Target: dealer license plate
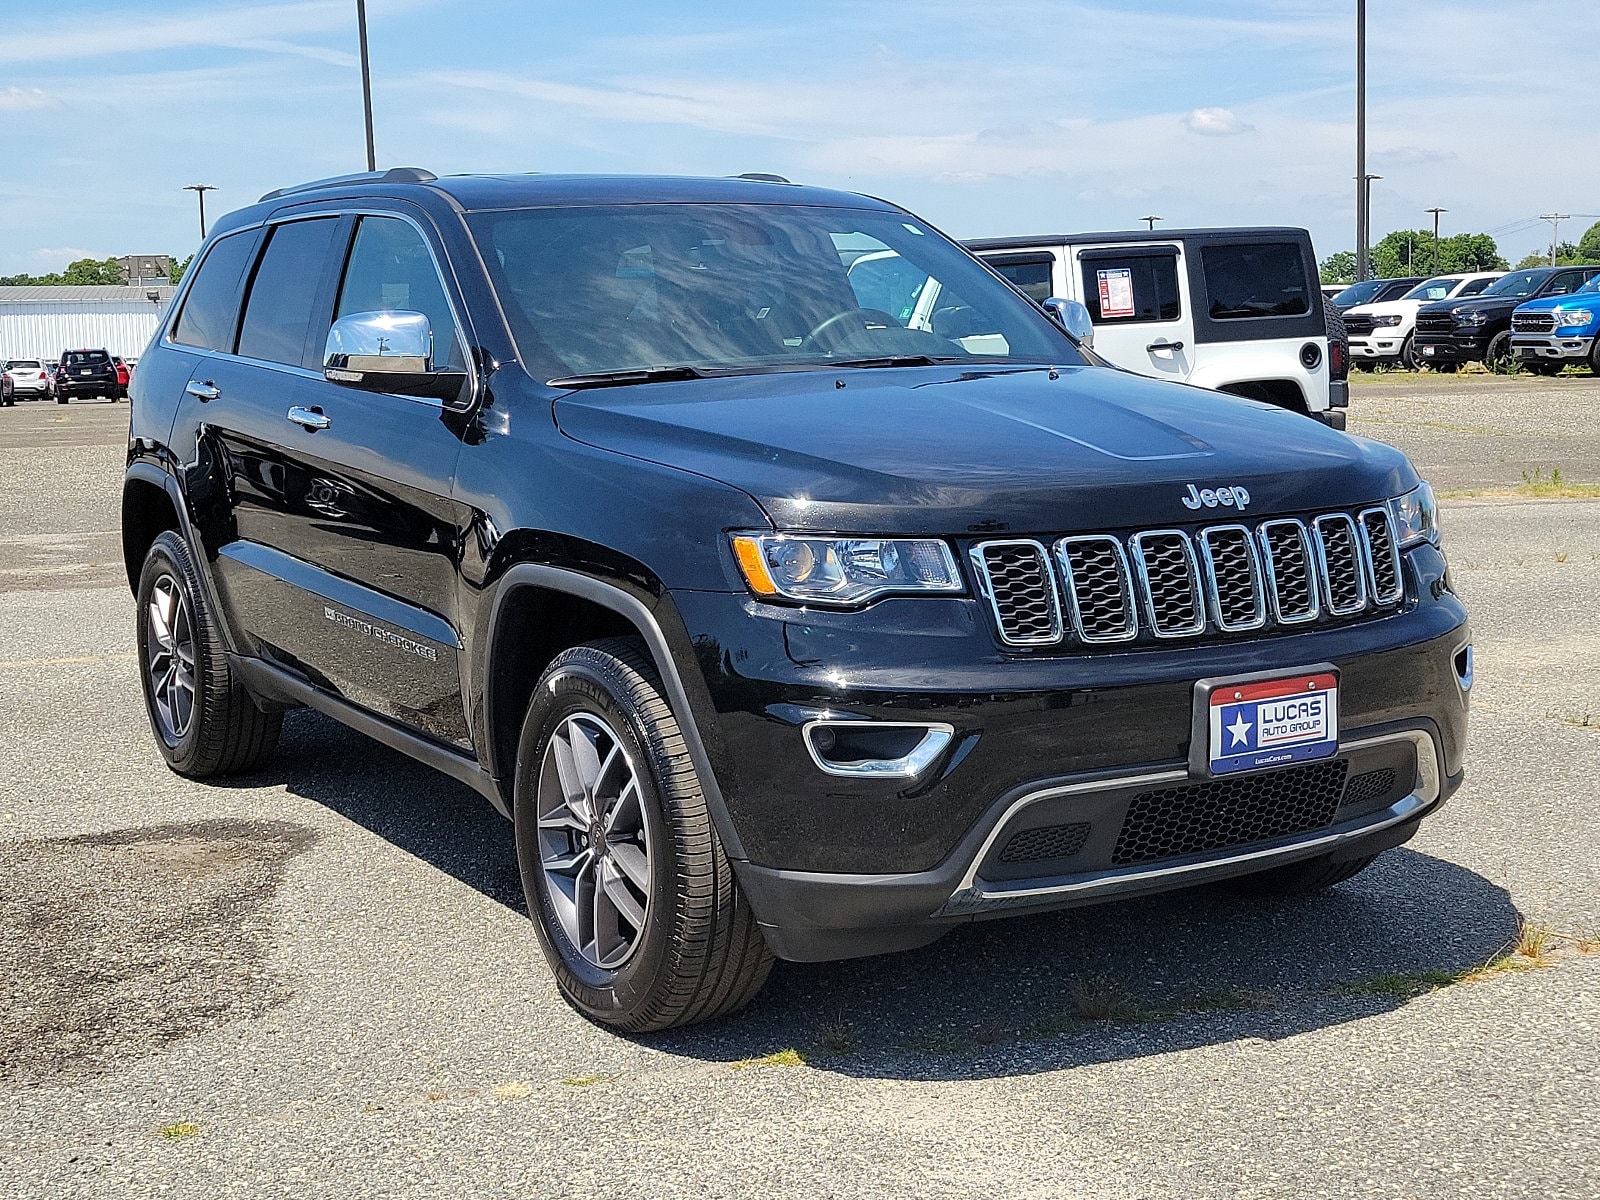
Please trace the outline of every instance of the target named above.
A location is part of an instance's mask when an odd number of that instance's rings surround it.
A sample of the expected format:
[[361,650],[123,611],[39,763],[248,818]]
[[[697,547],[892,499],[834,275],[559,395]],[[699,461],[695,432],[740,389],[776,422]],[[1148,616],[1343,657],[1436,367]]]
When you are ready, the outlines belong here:
[[1207,701],[1209,770],[1212,775],[1228,774],[1334,756],[1338,748],[1338,677],[1331,673],[1316,673],[1214,686]]
[[80,369],[80,376],[89,376],[93,373],[92,369]]
[[1422,353],[1424,357],[1430,357],[1434,356],[1436,348],[1431,345],[1426,345],[1422,347]]

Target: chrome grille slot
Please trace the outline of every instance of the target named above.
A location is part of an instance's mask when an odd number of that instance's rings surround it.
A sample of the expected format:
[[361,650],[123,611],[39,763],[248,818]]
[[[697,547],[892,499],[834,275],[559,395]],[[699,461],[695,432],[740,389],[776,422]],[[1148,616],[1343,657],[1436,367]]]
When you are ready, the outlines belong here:
[[1552,313],[1532,312],[1534,313],[1514,313],[1512,319],[1512,328],[1514,332],[1527,333],[1552,333],[1555,328],[1555,319]]
[[1265,522],[1259,529],[1268,592],[1271,596],[1275,618],[1280,624],[1297,624],[1314,620],[1320,613],[1313,552],[1307,530],[1299,520],[1288,519]]
[[1205,612],[1201,599],[1199,575],[1192,544],[1183,532],[1176,530],[1159,530],[1137,533],[1132,540],[1134,562],[1143,594],[1145,615],[1152,632],[1159,638],[1190,636],[1204,632]]
[[1054,576],[1043,544],[1030,540],[984,542],[973,548],[971,558],[995,617],[1002,642],[1011,646],[1036,646],[1057,643],[1062,635],[1061,609]]
[[1251,534],[1243,525],[1209,527],[1200,533],[1200,550],[1212,615],[1219,629],[1229,632],[1256,630],[1265,626],[1268,615],[1260,568]]
[[1074,633],[1084,642],[1094,644],[1127,641],[1137,636],[1138,625],[1127,556],[1120,541],[1110,535],[1089,535],[1064,538],[1054,547],[1064,577],[1068,609]]
[[1318,564],[1324,602],[1329,613],[1339,616],[1351,615],[1365,609],[1367,601],[1366,571],[1362,561],[1361,547],[1354,520],[1342,513],[1318,516],[1313,523],[1316,535]]
[[1403,597],[1404,589],[1399,552],[1391,514],[1387,508],[1374,507],[1362,511],[1359,515],[1364,554],[1369,568],[1368,582],[1374,602],[1381,605],[1394,603]]

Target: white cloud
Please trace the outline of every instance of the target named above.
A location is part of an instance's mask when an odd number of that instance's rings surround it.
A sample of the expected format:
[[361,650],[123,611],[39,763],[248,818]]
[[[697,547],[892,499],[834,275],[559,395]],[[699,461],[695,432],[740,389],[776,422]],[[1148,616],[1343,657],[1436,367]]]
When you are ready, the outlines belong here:
[[16,86],[9,86],[0,90],[0,111],[19,111],[46,107],[56,102],[52,98],[39,88],[24,88]]
[[1183,119],[1183,124],[1190,132],[1207,136],[1231,136],[1251,131],[1254,127],[1243,122],[1239,116],[1230,109],[1222,107],[1205,107],[1192,110]]

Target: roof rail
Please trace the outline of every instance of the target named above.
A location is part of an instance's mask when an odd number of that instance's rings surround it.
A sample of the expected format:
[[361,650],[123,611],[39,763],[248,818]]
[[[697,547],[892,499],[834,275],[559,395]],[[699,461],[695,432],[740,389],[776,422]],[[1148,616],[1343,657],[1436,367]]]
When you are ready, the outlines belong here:
[[439,178],[433,173],[419,167],[394,167],[386,170],[350,174],[320,179],[297,185],[272,190],[260,197],[258,203],[289,195],[348,184],[374,182],[397,183],[429,183]]
[[782,184],[792,184],[791,180],[776,174],[757,172],[747,172],[730,177],[744,180]]

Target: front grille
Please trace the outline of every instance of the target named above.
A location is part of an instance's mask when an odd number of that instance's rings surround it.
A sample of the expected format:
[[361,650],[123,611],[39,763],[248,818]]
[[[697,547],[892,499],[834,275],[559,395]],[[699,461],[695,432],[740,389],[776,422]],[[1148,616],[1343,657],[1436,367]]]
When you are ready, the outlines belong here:
[[1130,805],[1112,855],[1113,865],[1132,865],[1237,847],[1321,829],[1331,824],[1345,788],[1348,763],[1340,760],[1145,792],[1136,796]]
[[1449,313],[1437,314],[1427,314],[1418,314],[1415,326],[1416,333],[1447,335],[1451,333],[1453,326],[1453,320]]
[[1198,634],[1205,628],[1205,616],[1193,548],[1187,536],[1179,530],[1162,530],[1136,534],[1132,542],[1134,558],[1142,586],[1146,617],[1153,633],[1162,638]]
[[1357,315],[1345,314],[1343,318],[1348,336],[1357,337],[1369,336],[1376,326],[1373,319],[1370,315]]
[[1220,526],[1203,530],[1199,539],[1213,618],[1219,628],[1229,633],[1263,628],[1267,618],[1266,601],[1253,539],[1249,530],[1242,526]]
[[1137,635],[1137,621],[1127,558],[1122,543],[1107,534],[1064,538],[1056,547],[1065,582],[1069,610],[1077,637],[1088,643],[1103,643],[1129,640]]
[[1060,610],[1053,573],[1043,546],[1032,540],[983,543],[973,551],[973,559],[993,609],[1003,641],[1013,646],[1027,646],[1052,643],[1060,640],[1062,633]]
[[1069,858],[1075,855],[1083,848],[1091,828],[1090,824],[1081,822],[1019,831],[1009,839],[999,857],[999,861],[1005,863],[1020,863]]
[[1543,334],[1553,333],[1555,328],[1555,319],[1553,313],[1543,312],[1534,312],[1528,313],[1514,312],[1512,319],[1512,331],[1520,333]]
[[1369,582],[1374,600],[1379,604],[1391,603],[1403,595],[1404,587],[1398,548],[1391,514],[1387,508],[1370,508],[1361,513],[1359,519],[1365,554],[1370,570]]
[[1357,776],[1349,780],[1342,799],[1341,806],[1348,806],[1366,803],[1380,799],[1393,790],[1397,779],[1397,772],[1392,768],[1384,768]]
[[1347,620],[1400,602],[1405,595],[1402,561],[1391,516],[1385,506],[1373,506],[1353,517],[1343,512],[1319,515],[1308,524],[1292,518],[1206,527],[1192,532],[1174,529],[1140,531],[1125,539],[1111,534],[1074,535],[1057,540],[1049,552],[1041,541],[1022,539],[978,543],[969,552],[983,595],[989,600],[1001,640],[1007,647],[1034,648],[1055,645],[1067,638],[1088,645],[1248,632],[1313,622],[1328,616]]

